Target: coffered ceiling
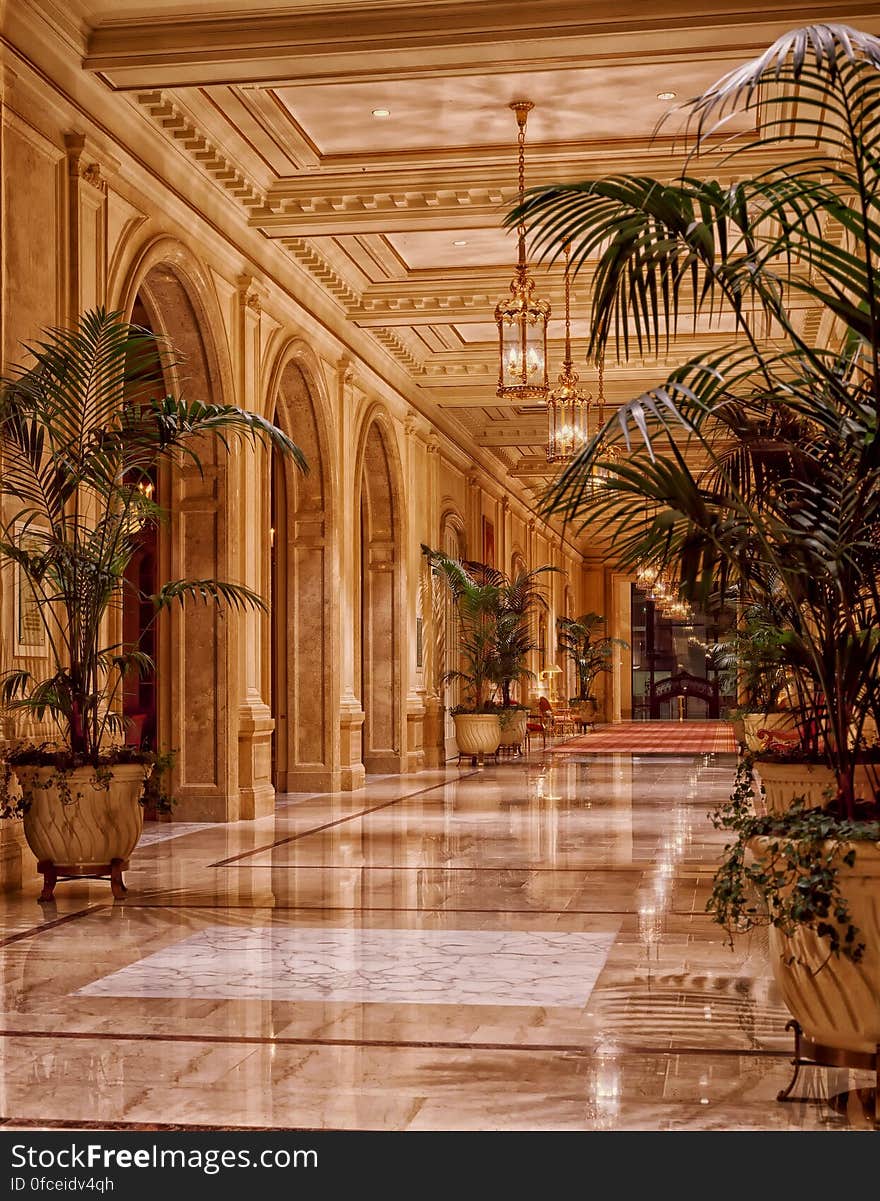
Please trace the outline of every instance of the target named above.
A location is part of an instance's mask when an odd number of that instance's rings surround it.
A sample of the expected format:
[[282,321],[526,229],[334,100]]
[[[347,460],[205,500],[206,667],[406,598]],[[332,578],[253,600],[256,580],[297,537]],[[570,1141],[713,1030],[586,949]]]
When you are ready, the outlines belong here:
[[[424,396],[450,412],[468,437],[491,449],[507,472],[540,490],[547,475],[544,413],[539,405],[511,406],[497,402],[494,306],[509,286],[516,246],[500,225],[516,194],[515,120],[507,104],[523,97],[536,104],[528,124],[527,183],[572,181],[615,170],[673,176],[682,156],[670,125],[654,138],[656,124],[671,106],[658,93],[692,96],[787,29],[811,20],[837,20],[880,31],[878,3],[760,3],[755,0],[674,0],[656,5],[637,0],[533,0],[400,3],[395,0],[261,0],[258,9],[244,0],[70,0],[87,36],[84,66],[129,100],[246,212],[248,221],[318,278],[348,320],[369,331],[383,351],[405,367]],[[669,359],[608,364],[608,399],[621,402],[662,379],[670,363],[730,339],[730,326],[699,323]],[[551,376],[561,361],[562,277],[558,264],[552,272],[538,268],[539,292],[551,301]],[[588,276],[576,280],[574,334],[583,348],[588,320]],[[581,365],[582,381],[595,389],[591,370]]]

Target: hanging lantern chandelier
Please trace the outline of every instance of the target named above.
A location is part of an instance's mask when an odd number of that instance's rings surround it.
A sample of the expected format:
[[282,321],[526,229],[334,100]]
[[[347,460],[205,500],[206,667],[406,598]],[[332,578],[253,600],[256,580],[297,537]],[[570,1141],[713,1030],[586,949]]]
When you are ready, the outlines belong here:
[[652,592],[659,579],[661,574],[661,570],[656,564],[650,563],[643,563],[638,566],[636,573],[636,584],[639,589],[649,594]]
[[[593,487],[601,487],[612,475],[614,467],[621,459],[621,453],[618,448],[603,440],[596,452],[603,462],[593,468]],[[598,387],[596,401],[597,411],[597,431],[603,428],[605,423],[604,409],[605,405],[604,382],[604,358],[600,358],[598,364]]]
[[[495,310],[495,319],[498,327],[500,361],[497,397],[510,401],[531,400],[546,400],[548,393],[546,338],[550,307],[547,301],[533,299],[535,282],[529,271],[526,259],[524,223],[521,219],[517,229],[518,241],[518,258],[514,277],[510,286],[510,297],[500,301]],[[528,114],[534,106],[530,101],[516,101],[509,106],[516,115],[518,129],[519,203],[523,205],[525,186],[525,131]]]
[[592,396],[579,388],[579,375],[574,369],[571,353],[570,320],[570,243],[565,244],[565,282],[564,287],[565,309],[565,353],[562,368],[556,384],[547,397],[548,411],[548,431],[547,460],[551,463],[567,463],[576,456],[589,440],[589,412]]

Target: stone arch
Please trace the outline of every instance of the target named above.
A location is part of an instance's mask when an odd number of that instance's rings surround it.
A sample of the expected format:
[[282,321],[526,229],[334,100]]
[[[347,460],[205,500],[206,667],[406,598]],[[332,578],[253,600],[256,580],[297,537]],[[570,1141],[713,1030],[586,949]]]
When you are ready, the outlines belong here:
[[277,791],[335,791],[340,785],[339,754],[339,679],[336,631],[338,608],[334,585],[336,521],[332,446],[328,417],[329,403],[318,359],[306,344],[296,339],[280,349],[268,378],[267,412],[304,452],[310,471],[303,475],[290,460],[272,452],[267,481],[271,530],[268,571],[271,602],[268,624],[266,676],[275,728],[273,738],[273,775]]
[[402,539],[404,529],[401,472],[393,428],[387,413],[378,406],[369,411],[363,423],[355,469],[355,529],[358,533],[355,567],[357,613],[355,666],[356,684],[364,714],[362,761],[367,772],[401,772],[406,765],[405,724],[402,702],[403,570]]
[[[178,820],[237,820],[241,815],[238,769],[238,732],[239,682],[237,676],[238,623],[233,613],[213,607],[191,605],[169,612],[158,628],[157,665],[158,746],[175,752],[172,786],[177,802],[173,816]],[[184,246],[169,237],[151,241],[138,256],[123,290],[121,308],[130,319],[142,321],[172,344],[180,361],[166,369],[166,388],[188,397],[217,403],[233,400],[233,377],[221,310],[205,269]],[[158,574],[162,580],[190,577],[236,580],[235,539],[229,514],[229,476],[226,451],[216,439],[206,439],[196,448],[202,468],[188,462],[176,469],[164,464],[157,480],[157,497],[171,517],[160,533],[157,550]]]

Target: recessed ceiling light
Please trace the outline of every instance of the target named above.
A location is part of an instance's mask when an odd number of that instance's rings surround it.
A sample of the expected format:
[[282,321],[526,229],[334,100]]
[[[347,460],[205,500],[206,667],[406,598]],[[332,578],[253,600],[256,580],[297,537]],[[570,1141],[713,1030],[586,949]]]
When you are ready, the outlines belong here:
[[390,110],[383,108],[379,108],[372,110],[372,115],[376,118],[388,118],[391,114]]
[[668,101],[672,100],[676,98],[676,93],[673,91],[663,91],[659,93],[658,92],[657,97],[659,100]]
[[468,245],[468,241],[464,239],[453,240],[453,245],[456,247],[463,247]]

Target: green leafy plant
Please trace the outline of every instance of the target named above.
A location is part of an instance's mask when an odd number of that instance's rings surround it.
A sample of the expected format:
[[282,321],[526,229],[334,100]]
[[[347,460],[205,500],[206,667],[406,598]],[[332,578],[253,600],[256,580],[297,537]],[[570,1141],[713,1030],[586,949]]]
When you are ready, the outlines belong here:
[[497,656],[496,627],[500,601],[500,588],[495,584],[477,582],[462,563],[422,544],[422,552],[430,561],[433,573],[451,590],[458,616],[459,649],[462,667],[444,673],[444,682],[460,681],[466,689],[466,700],[449,711],[454,714],[494,713],[493,699],[499,679]]
[[628,649],[628,643],[622,640],[606,636],[600,632],[605,628],[605,617],[592,611],[575,618],[557,618],[557,637],[559,649],[565,652],[574,664],[577,675],[578,687],[577,697],[571,698],[573,704],[595,700],[593,689],[595,682],[600,675],[611,671],[614,646]]
[[513,709],[512,686],[535,676],[527,667],[527,656],[537,648],[532,635],[533,618],[537,609],[547,604],[539,585],[539,576],[559,569],[549,566],[522,571],[512,578],[495,568],[477,562],[456,560],[422,545],[422,551],[430,561],[434,572],[452,591],[459,617],[459,645],[464,667],[445,674],[445,681],[459,680],[465,684],[470,699],[452,712],[494,712],[499,689],[501,709]]
[[[880,39],[842,25],[816,25],[791,32],[684,106],[700,168],[711,168],[713,154],[724,155],[724,172],[736,174],[740,154],[766,154],[767,166],[730,184],[710,175],[691,175],[692,157],[677,181],[626,175],[533,190],[508,221],[525,223],[545,257],[571,243],[572,270],[593,267],[591,355],[600,360],[611,337],[621,355],[671,354],[679,326],[729,315],[738,334],[729,346],[691,359],[620,409],[551,487],[544,508],[586,528],[613,529],[621,566],[650,562],[672,566],[685,597],[709,606],[735,588],[745,603],[759,602],[778,631],[779,658],[795,687],[806,751],[821,751],[836,775],[846,815],[855,815],[854,769],[863,726],[880,715],[880,159]],[[803,305],[813,305],[821,320],[804,326]],[[619,461],[604,457],[609,445],[623,452]],[[727,135],[735,114],[748,119]],[[594,488],[597,468],[605,472],[601,489]]]
[[150,768],[144,783],[142,802],[147,809],[158,814],[168,814],[172,812],[176,801],[174,797],[167,789],[167,781],[173,768],[176,758],[175,751],[153,752],[149,758]]
[[512,686],[534,679],[536,675],[527,667],[528,655],[539,648],[533,636],[535,614],[542,609],[547,610],[548,604],[541,587],[540,577],[560,569],[547,565],[529,570],[523,569],[511,578],[498,569],[483,564],[467,561],[465,567],[477,581],[495,586],[498,590],[498,604],[495,629],[495,676],[501,691],[501,705],[503,709],[527,707],[519,705],[515,706],[512,697]]
[[733,683],[739,686],[745,710],[752,713],[769,713],[790,706],[795,685],[787,662],[786,634],[775,625],[771,614],[758,602],[745,607],[742,621],[730,643],[733,661],[730,666],[735,667]]
[[62,769],[124,761],[125,749],[111,750],[112,741],[126,730],[119,703],[124,680],[132,673],[150,675],[155,665],[140,646],[106,641],[110,612],[119,609],[127,591],[152,609],[151,625],[173,606],[187,603],[222,604],[236,610],[264,606],[260,597],[244,585],[213,579],[168,580],[150,597],[139,592],[125,575],[144,528],[164,521],[165,513],[152,498],[155,472],[162,461],[187,461],[200,470],[199,446],[202,439],[265,441],[306,469],[302,452],[282,431],[259,415],[234,407],[166,395],[163,378],[174,357],[161,338],[101,308],[83,314],[74,329],[53,329],[30,351],[33,361],[3,381],[0,414],[5,466],[0,481],[3,518],[0,522],[0,558],[20,572],[33,593],[50,656],[50,675],[41,679],[25,669],[9,670],[0,680],[0,700],[8,712],[25,711],[53,721],[59,738],[56,747],[18,751],[16,762],[41,763],[46,755]]
[[734,790],[729,802],[711,816],[716,827],[734,833],[734,840],[725,846],[723,861],[715,876],[707,910],[725,928],[731,941],[735,933],[770,924],[789,937],[800,928],[808,928],[827,945],[829,955],[842,956],[856,962],[862,958],[865,947],[853,922],[840,882],[840,867],[854,865],[857,843],[880,840],[880,822],[874,819],[848,818],[837,807],[804,809],[802,801],[782,815],[755,816],[754,809],[754,780],[752,762],[747,755],[739,763]]

